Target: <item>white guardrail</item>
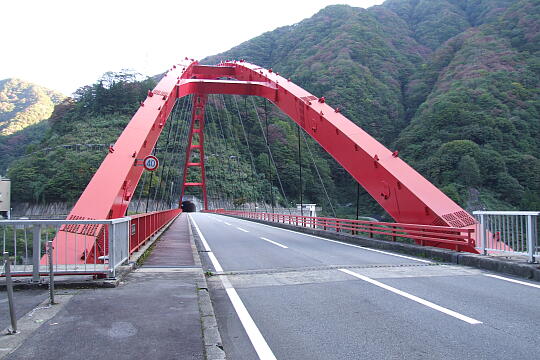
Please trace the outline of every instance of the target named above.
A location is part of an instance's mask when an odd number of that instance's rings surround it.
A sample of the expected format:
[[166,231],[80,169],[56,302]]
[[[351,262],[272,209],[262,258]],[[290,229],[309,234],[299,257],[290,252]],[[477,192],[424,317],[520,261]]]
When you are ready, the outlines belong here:
[[[41,275],[47,275],[49,271],[48,260],[45,256],[47,242],[54,239],[56,244],[63,244],[62,249],[68,249],[61,253],[53,249],[53,265],[54,273],[58,275],[66,274],[104,274],[109,277],[115,277],[116,268],[129,258],[130,232],[130,217],[108,220],[0,220],[0,239],[3,252],[8,252],[11,262],[11,272],[13,276],[31,275],[34,281],[39,282]],[[95,249],[99,246],[106,246],[108,250],[107,256],[92,256],[90,261],[84,260],[89,248]],[[70,261],[65,259],[81,259],[81,261]]]
[[527,255],[529,262],[534,263],[540,256],[540,245],[538,235],[538,223],[540,211],[474,211],[473,214],[478,222],[476,232],[478,234],[477,241],[477,249],[483,254]]

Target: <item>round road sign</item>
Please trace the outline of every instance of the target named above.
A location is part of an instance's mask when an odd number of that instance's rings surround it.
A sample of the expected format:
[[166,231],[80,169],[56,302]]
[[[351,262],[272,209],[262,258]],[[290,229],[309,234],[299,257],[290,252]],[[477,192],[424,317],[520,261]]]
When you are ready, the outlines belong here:
[[149,171],[153,171],[157,169],[159,164],[159,162],[157,158],[154,156],[150,155],[146,157],[145,157],[143,161],[143,165],[145,169]]

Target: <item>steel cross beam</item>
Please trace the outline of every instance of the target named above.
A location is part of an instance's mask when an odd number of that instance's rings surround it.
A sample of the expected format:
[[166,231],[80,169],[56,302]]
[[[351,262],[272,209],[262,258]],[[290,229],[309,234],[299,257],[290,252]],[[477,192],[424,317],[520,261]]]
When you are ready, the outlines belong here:
[[[463,228],[473,226],[476,222],[470,215],[401,159],[396,152],[392,152],[352,122],[326,103],[324,98],[318,98],[270,69],[265,69],[243,61],[224,62],[216,66],[206,66],[187,59],[169,70],[155,88],[148,95],[105,158],[70,213],[67,219],[110,219],[124,216],[143,171],[137,160],[143,158],[151,153],[177,99],[190,94],[231,94],[261,96],[271,101],[300,126],[346,169],[381,206],[398,222],[403,223],[447,226]],[[103,255],[103,250],[98,250],[80,243],[63,246],[61,241],[54,248],[78,246],[81,251],[81,262],[88,261],[88,254]],[[56,238],[69,239],[69,235],[61,232]],[[466,251],[477,252],[472,246]],[[444,248],[445,244],[431,244]]]

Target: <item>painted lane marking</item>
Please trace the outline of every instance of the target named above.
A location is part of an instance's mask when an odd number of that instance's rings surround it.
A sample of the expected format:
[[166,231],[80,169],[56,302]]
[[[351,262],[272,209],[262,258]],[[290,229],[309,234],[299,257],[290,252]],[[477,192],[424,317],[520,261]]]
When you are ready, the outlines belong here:
[[[275,356],[253,320],[247,309],[234,288],[226,276],[220,276],[221,281],[232,304],[255,350],[260,360],[277,360]],[[211,251],[207,242],[194,219],[189,214],[189,219],[193,224],[204,247],[207,252],[214,267],[217,272],[223,272],[223,269],[215,256]]]
[[246,232],[250,232],[249,231],[239,227],[235,227],[239,230],[248,233]]
[[225,224],[229,226],[233,225],[232,224],[224,221],[224,225]]
[[277,242],[271,240],[264,237],[258,237],[261,239],[268,242],[283,248],[287,249],[288,247],[284,245]]
[[346,243],[321,237],[315,235],[307,234],[292,230],[280,228],[265,224],[251,222],[252,221],[241,219],[236,220],[246,221],[255,224],[268,227],[275,229],[294,233],[300,235],[302,235],[318,239],[325,241],[356,248],[362,249],[368,251],[370,251],[401,258],[407,259],[424,263],[433,263],[433,261],[426,260],[398,254],[393,253],[381,250],[369,248],[363,246]]
[[360,274],[354,272],[347,269],[339,269],[340,271],[377,286],[409,299],[426,306],[468,323],[472,325],[478,324],[482,324],[482,322],[467,316],[461,314],[428,301],[408,293],[385,284]]
[[0,303],[8,302],[8,301],[7,297],[6,299],[0,299]]
[[532,287],[540,289],[540,285],[530,283],[513,279],[500,276],[491,274],[484,274],[482,275],[486,276],[502,280],[515,283]]
[[207,253],[214,267],[217,272],[222,272],[223,270],[217,259],[211,250],[206,240],[200,231],[197,224],[195,222],[189,214],[189,218],[193,223],[198,233],[204,248],[204,249]]

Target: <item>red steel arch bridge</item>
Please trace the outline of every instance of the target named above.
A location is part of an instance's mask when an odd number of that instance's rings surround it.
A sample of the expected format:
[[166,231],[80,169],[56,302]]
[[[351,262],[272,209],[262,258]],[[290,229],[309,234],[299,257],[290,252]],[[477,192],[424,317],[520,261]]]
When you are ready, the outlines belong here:
[[[178,99],[192,95],[191,120],[180,192],[182,196],[188,187],[201,189],[205,210],[213,211],[208,206],[205,169],[204,142],[205,110],[209,95],[216,94],[257,96],[269,100],[298,125],[344,168],[388,213],[396,222],[387,224],[398,234],[404,234],[422,244],[476,253],[474,233],[475,219],[399,157],[399,153],[388,149],[326,102],[324,98],[315,96],[274,71],[243,61],[226,61],[214,66],[202,65],[195,61],[187,59],[169,69],[154,89],[149,91],[147,96],[108,154],[69,214],[68,220],[116,219],[125,216],[144,170],[141,161],[152,153]],[[97,225],[74,226],[64,225],[54,239],[55,257],[60,262],[72,263],[99,262],[107,254],[106,231],[99,231]],[[300,223],[343,231],[373,230],[376,224],[360,221],[341,222],[335,219],[313,220],[300,219]],[[189,172],[199,172],[200,182],[188,182]],[[161,217],[166,221],[182,210],[176,208]],[[285,220],[285,216],[262,214],[259,218]],[[193,161],[194,153],[199,160]],[[243,215],[253,217],[253,213]]]

